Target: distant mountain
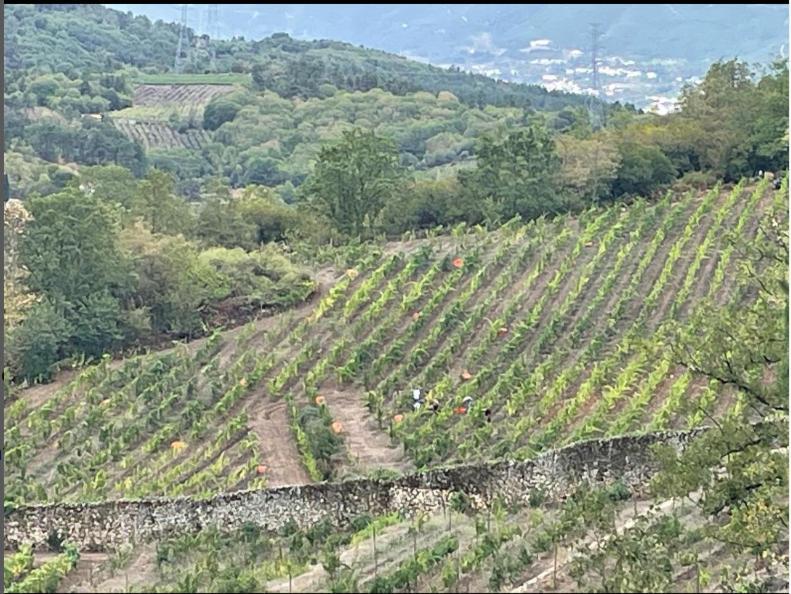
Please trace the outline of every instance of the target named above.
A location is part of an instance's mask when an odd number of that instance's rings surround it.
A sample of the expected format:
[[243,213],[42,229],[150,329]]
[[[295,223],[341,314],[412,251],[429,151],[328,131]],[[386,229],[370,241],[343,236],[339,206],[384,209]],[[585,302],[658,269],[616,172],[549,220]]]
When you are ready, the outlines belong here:
[[[703,75],[711,61],[736,57],[753,62],[765,62],[788,51],[788,4],[703,5],[667,4],[513,5],[481,4],[371,5],[226,4],[217,6],[217,18],[209,18],[210,5],[188,5],[188,25],[199,32],[225,37],[242,36],[248,39],[261,39],[275,32],[285,32],[298,39],[335,39],[384,50],[445,67],[452,65],[505,80],[543,84],[549,88],[578,92],[592,89],[591,23],[600,23],[600,77],[602,93],[608,98],[629,101],[641,107],[676,94],[683,82]],[[115,4],[106,6],[167,21],[180,21],[181,9],[179,4]]]

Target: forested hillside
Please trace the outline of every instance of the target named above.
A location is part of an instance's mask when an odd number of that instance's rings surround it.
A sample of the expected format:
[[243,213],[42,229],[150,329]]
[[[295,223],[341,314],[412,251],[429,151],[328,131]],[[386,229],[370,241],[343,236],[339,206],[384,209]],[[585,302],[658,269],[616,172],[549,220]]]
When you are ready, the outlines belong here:
[[[404,162],[422,169],[463,160],[473,152],[474,139],[493,122],[513,126],[511,111],[484,113],[484,106],[516,107],[531,110],[560,110],[584,105],[585,97],[549,92],[537,86],[509,85],[484,77],[435,68],[378,51],[358,48],[339,42],[299,42],[280,35],[259,41],[211,41],[188,30],[184,48],[190,56],[180,77],[173,74],[179,27],[91,5],[11,5],[5,9],[5,145],[7,157],[24,159],[26,165],[9,166],[13,192],[22,197],[31,191],[46,192],[61,187],[76,165],[121,164],[140,176],[147,167],[159,167],[177,176],[179,193],[197,198],[202,180],[214,175],[225,177],[234,187],[248,183],[300,185],[321,142],[338,136],[340,131],[354,125],[376,127],[383,117],[391,127],[403,130],[399,143]],[[309,105],[331,114],[338,127],[314,131],[299,125],[316,110],[290,119],[291,103],[313,97],[320,101]],[[258,108],[253,122],[249,108],[240,117],[246,131],[241,151],[228,150],[240,140],[232,131],[214,134],[217,128],[248,104]],[[212,103],[207,120],[203,115],[217,83],[236,84],[240,94]],[[195,85],[194,91],[144,94],[140,89],[149,83]],[[456,106],[451,111],[438,111],[426,102],[426,92]],[[383,115],[357,111],[357,92],[364,93],[361,101]],[[244,150],[254,145],[264,147],[253,154]],[[264,145],[270,138],[278,138],[273,147]],[[387,92],[366,97],[375,88]],[[394,110],[376,104],[387,100]],[[434,139],[427,152],[425,142]],[[110,114],[112,121],[97,115]]]
[[[669,100],[678,95],[684,83],[699,76],[716,60],[736,56],[750,63],[763,62],[788,53],[788,6],[780,4],[490,4],[351,4],[338,11],[335,5],[267,4],[225,4],[212,16],[211,5],[189,6],[187,21],[201,32],[228,38],[241,35],[257,38],[283,31],[301,39],[338,39],[428,61],[432,64],[453,64],[469,71],[489,74],[505,80],[547,84],[555,88],[586,90],[593,89],[590,23],[599,23],[601,72],[600,84],[608,99],[632,102],[641,107],[661,97]],[[180,4],[114,4],[119,9],[166,20],[176,20],[180,13]]]
[[[457,170],[472,167],[485,137],[533,127],[549,130],[557,159],[547,161],[551,175],[558,167],[565,189],[586,201],[649,193],[686,172],[700,172],[708,183],[720,174],[730,180],[762,170],[783,170],[787,159],[782,149],[787,122],[787,67],[782,63],[756,74],[737,61],[716,65],[709,73],[705,98],[688,89],[682,113],[669,119],[639,113],[627,106],[593,104],[582,96],[548,93],[538,87],[505,84],[483,77],[439,69],[381,52],[332,41],[301,42],[280,34],[258,41],[207,39],[187,31],[182,75],[173,72],[179,28],[92,5],[18,5],[6,7],[5,159],[14,196],[58,191],[82,166],[113,163],[127,167],[138,177],[154,167],[175,175],[178,194],[196,200],[209,178],[218,177],[236,189],[252,183],[274,187],[287,203],[299,200],[295,189],[308,177],[321,147],[354,127],[369,130],[394,142],[401,165],[422,180],[443,178],[435,193],[443,194]],[[434,215],[429,224],[450,222],[453,217]],[[592,151],[597,157],[591,161],[583,156]]]
[[[207,37],[197,35],[189,28],[184,47],[194,48],[183,70],[188,73],[227,72],[251,73],[258,88],[274,90],[284,96],[319,96],[321,85],[330,84],[342,89],[366,91],[377,87],[400,95],[421,90],[435,93],[447,89],[469,104],[528,107],[557,110],[564,107],[583,104],[585,97],[546,90],[539,86],[500,83],[488,77],[434,67],[380,51],[358,47],[336,41],[307,42],[295,40],[284,34],[257,41],[246,41],[243,37],[230,40],[212,40],[210,53]],[[127,67],[135,67],[148,74],[172,71],[178,43],[179,27],[176,23],[151,22],[146,16],[136,16],[96,5],[10,5],[5,8],[6,27],[4,52],[7,70],[15,71],[59,72],[65,74],[105,73]]]

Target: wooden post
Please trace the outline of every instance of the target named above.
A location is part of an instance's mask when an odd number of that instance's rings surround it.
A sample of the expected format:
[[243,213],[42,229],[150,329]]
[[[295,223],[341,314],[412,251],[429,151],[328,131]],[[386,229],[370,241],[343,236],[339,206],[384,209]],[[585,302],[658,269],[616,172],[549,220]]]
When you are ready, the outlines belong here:
[[374,572],[375,578],[378,574],[378,561],[376,543],[376,528],[375,523],[372,526],[373,548],[374,560]]
[[557,541],[553,538],[554,544],[554,548],[553,571],[553,589],[557,589],[557,560],[558,548]]

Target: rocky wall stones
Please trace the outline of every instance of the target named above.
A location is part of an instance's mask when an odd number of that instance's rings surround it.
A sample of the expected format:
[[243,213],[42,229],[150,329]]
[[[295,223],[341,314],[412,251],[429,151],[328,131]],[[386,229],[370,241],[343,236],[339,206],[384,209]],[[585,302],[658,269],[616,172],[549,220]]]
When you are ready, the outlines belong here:
[[508,503],[527,503],[532,493],[539,491],[550,500],[560,499],[581,482],[611,482],[620,479],[632,487],[643,483],[655,471],[650,445],[663,442],[679,449],[706,428],[685,432],[666,432],[583,442],[545,453],[530,461],[482,463],[435,469],[389,480],[363,479],[222,494],[205,500],[184,497],[74,504],[31,505],[13,510],[5,518],[5,549],[17,549],[23,542],[45,550],[54,533],[56,539],[73,541],[84,551],[109,551],[124,543],[161,539],[170,535],[197,531],[212,526],[228,531],[252,523],[268,530],[277,530],[292,520],[303,529],[326,519],[336,526],[344,526],[362,514],[379,515],[398,511],[411,518],[418,512],[434,512],[447,506],[453,491],[463,492],[480,508],[498,495]]

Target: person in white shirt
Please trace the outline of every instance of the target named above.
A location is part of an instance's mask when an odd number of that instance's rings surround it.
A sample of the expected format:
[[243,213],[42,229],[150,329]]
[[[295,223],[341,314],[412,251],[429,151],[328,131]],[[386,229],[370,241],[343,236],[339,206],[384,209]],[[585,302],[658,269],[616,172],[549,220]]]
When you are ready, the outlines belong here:
[[421,405],[421,390],[418,388],[414,389],[413,390],[413,396],[414,404],[413,402],[414,410],[418,411]]

